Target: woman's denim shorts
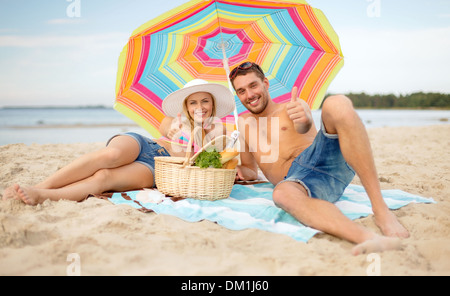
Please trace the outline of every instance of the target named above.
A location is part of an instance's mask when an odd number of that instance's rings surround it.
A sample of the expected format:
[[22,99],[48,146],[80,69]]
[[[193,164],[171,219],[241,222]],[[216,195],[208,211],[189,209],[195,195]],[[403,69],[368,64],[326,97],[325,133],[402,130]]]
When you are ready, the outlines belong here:
[[165,156],[171,156],[166,149],[158,144],[154,141],[148,138],[136,133],[129,132],[123,134],[117,135],[113,137],[107,142],[107,146],[114,137],[121,136],[129,136],[136,140],[140,148],[140,152],[135,162],[142,164],[149,168],[154,178],[154,185],[155,183],[155,162],[154,157]]
[[316,198],[334,203],[339,200],[346,188],[354,178],[355,172],[346,162],[341,152],[339,144],[338,135],[327,134],[322,122],[321,130],[318,133],[312,145],[305,150],[294,160],[288,173],[284,180],[279,183],[288,182],[297,182],[304,186],[310,197]]

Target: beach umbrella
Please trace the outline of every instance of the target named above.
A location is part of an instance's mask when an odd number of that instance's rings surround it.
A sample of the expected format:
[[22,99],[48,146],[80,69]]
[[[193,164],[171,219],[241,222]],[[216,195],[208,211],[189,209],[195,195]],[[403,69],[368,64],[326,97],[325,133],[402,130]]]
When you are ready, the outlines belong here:
[[[160,136],[158,129],[164,115],[161,107],[163,99],[172,92],[181,88],[188,82],[194,79],[201,79],[231,87],[228,78],[229,70],[247,61],[255,62],[261,66],[270,82],[270,95],[275,102],[288,102],[293,87],[298,86],[300,96],[314,109],[319,108],[329,84],[343,65],[343,57],[338,37],[322,12],[308,5],[306,1],[296,0],[273,1],[269,0],[192,0],[144,24],[135,30],[120,55],[117,79],[115,109],[134,120],[156,138]],[[235,117],[246,110],[237,97]]]

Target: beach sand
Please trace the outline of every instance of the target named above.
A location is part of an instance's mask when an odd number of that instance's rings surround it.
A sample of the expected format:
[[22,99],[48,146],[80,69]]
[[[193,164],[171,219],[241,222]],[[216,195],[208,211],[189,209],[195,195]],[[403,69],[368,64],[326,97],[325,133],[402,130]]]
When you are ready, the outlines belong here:
[[[34,207],[25,205],[18,201],[0,201],[0,275],[66,275],[72,261],[70,254],[79,254],[81,275],[362,275],[366,275],[372,264],[367,255],[351,256],[352,244],[325,234],[319,234],[306,243],[297,242],[286,236],[258,230],[232,231],[211,222],[188,223],[174,217],[140,212],[130,207],[113,205],[107,201],[92,198],[80,203],[65,201],[45,203]],[[423,127],[378,128],[369,130],[382,189],[399,189],[425,197],[433,197],[438,204],[412,204],[394,212],[410,232],[411,237],[402,241],[405,247],[401,250],[381,253],[379,258],[381,275],[450,275],[450,125]],[[11,184],[34,185],[82,154],[103,147],[104,143],[91,144],[49,145],[9,145],[0,147],[0,192]],[[371,216],[356,221],[378,232]],[[353,183],[359,184],[357,177]]]

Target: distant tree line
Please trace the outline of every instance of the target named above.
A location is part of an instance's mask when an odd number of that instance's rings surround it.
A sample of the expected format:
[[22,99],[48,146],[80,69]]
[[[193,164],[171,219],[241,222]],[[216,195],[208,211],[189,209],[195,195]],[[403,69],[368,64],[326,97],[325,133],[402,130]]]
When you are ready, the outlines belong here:
[[419,92],[413,94],[397,96],[393,94],[379,95],[371,95],[364,93],[351,93],[346,95],[352,100],[355,108],[378,108],[382,109],[387,108],[427,108],[450,109],[450,94],[434,93],[427,93]]

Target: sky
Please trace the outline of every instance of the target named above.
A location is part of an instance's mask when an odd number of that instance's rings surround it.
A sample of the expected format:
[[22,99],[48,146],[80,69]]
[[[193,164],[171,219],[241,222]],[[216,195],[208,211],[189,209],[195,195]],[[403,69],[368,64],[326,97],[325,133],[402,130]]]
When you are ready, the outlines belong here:
[[[112,106],[114,102],[118,57],[134,29],[163,13],[182,4],[185,0],[0,0],[0,106],[34,106],[51,105],[62,106],[97,105]],[[420,91],[450,93],[450,0],[308,0],[310,5],[323,11],[339,36],[346,64],[330,86],[329,93],[365,92],[369,94],[408,94]]]

